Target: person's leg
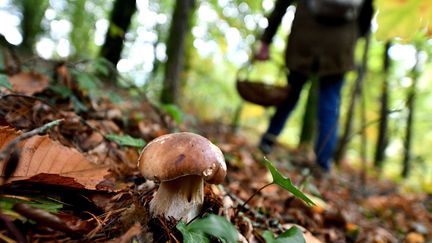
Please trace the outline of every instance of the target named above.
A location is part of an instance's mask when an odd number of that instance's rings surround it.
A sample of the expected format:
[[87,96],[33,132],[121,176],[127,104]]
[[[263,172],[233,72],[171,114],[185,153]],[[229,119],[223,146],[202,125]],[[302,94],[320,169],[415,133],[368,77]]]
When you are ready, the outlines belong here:
[[290,72],[288,76],[289,89],[289,93],[288,97],[282,104],[277,107],[275,114],[271,118],[269,126],[267,130],[262,137],[259,145],[259,149],[266,154],[271,152],[271,150],[276,138],[281,132],[292,110],[293,110],[297,103],[301,93],[301,91],[308,78],[306,75],[296,72]]
[[340,108],[341,90],[344,79],[344,75],[340,74],[341,75],[334,75],[321,77],[319,81],[318,120],[318,137],[315,149],[317,157],[317,162],[325,171],[329,171],[331,167],[331,161],[337,141],[338,125],[339,113]]

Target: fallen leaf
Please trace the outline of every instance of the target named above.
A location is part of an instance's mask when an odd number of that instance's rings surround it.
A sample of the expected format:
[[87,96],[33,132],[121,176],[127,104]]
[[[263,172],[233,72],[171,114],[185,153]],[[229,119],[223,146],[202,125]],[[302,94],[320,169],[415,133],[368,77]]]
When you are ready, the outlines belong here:
[[4,117],[3,117],[7,123],[11,124],[15,127],[20,128],[26,128],[31,127],[34,123],[34,115],[33,108],[38,101],[30,97],[23,97],[19,95],[13,94],[1,96],[0,101],[0,110]]
[[[108,175],[108,169],[106,166],[96,165],[88,160],[86,157],[75,149],[64,146],[46,136],[34,136],[27,140],[21,142],[17,145],[21,150],[19,162],[14,174],[11,176],[10,181],[23,180],[29,180],[43,183],[90,189],[95,189],[98,184],[103,181],[105,176]],[[0,127],[0,149],[2,149],[13,139],[17,137],[19,133],[15,130],[8,127]],[[1,178],[5,177],[2,173]],[[0,165],[3,167],[4,163]]]
[[62,84],[70,89],[72,89],[76,88],[72,80],[71,76],[67,67],[64,63],[56,68],[57,76],[58,74],[58,79]]
[[408,233],[406,237],[404,242],[407,243],[422,243],[426,242],[425,239],[425,237],[423,235],[416,232],[411,232],[409,233]]
[[112,243],[124,243],[131,242],[132,239],[141,235],[142,227],[140,224],[141,223],[135,223],[126,233],[119,237],[110,241],[107,242]]
[[290,224],[284,224],[282,228],[289,229],[294,226],[300,229],[303,234],[303,236],[306,242],[309,243],[322,243],[322,241],[317,238],[308,230],[302,226],[297,224],[293,224],[289,223]]
[[19,93],[22,93],[28,95],[32,95],[36,93],[40,92],[44,90],[48,87],[49,81],[47,76],[38,73],[32,72],[20,72],[20,73],[13,75],[9,77],[9,81],[12,85],[13,90]]

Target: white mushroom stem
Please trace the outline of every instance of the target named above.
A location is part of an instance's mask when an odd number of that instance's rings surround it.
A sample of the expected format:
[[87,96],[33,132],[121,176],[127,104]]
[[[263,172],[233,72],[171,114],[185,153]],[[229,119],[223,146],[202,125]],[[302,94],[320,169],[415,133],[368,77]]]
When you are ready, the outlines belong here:
[[150,203],[150,211],[152,215],[165,215],[165,217],[172,217],[178,220],[182,219],[187,222],[199,215],[204,199],[204,182],[201,176],[192,175],[188,176],[184,176],[173,180],[161,182],[158,190]]

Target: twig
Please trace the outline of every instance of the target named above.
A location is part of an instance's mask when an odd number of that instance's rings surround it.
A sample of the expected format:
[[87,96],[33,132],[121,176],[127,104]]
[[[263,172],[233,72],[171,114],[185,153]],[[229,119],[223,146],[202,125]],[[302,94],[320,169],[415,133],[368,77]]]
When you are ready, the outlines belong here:
[[23,133],[15,138],[15,139],[4,147],[0,154],[0,161],[4,161],[5,159],[12,150],[18,143],[27,139],[33,136],[44,133],[47,130],[55,126],[58,126],[62,121],[63,123],[64,119],[59,119],[54,121],[53,121],[46,124],[41,127],[37,128],[25,133]]
[[226,190],[226,195],[228,196],[239,204],[240,204],[244,205],[243,208],[244,209],[248,210],[249,211],[253,214],[255,215],[259,215],[260,213],[255,210],[254,209],[249,207],[249,206],[244,204],[244,201],[240,198],[231,192],[227,191]]
[[273,182],[269,183],[263,186],[254,192],[239,208],[238,207],[234,216],[235,219],[237,217],[240,211],[242,211],[245,206],[250,200],[262,190],[267,187],[273,184]]
[[[245,209],[250,213],[257,219],[265,222],[268,218],[260,212],[252,208],[246,204],[254,195],[266,187],[270,185],[271,184],[267,184],[255,192],[252,197],[249,198],[246,202],[241,199],[231,192],[227,190],[225,190],[226,195],[230,197],[234,200],[239,204],[241,204],[241,208],[237,208],[236,214],[235,214],[234,218],[238,217],[239,212],[244,210]],[[265,229],[266,228],[268,228],[268,225],[260,223],[256,220],[254,220],[254,223]],[[276,221],[275,224],[276,227],[282,231],[283,227],[279,222],[280,221]]]

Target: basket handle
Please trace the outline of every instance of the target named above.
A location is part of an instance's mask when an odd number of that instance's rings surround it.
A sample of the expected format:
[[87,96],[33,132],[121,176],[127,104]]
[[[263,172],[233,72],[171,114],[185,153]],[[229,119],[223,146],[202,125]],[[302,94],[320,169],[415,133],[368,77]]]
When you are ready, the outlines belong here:
[[285,64],[277,62],[276,60],[272,59],[267,60],[265,61],[261,61],[254,58],[251,58],[239,68],[236,74],[236,80],[240,80],[240,76],[241,72],[246,70],[247,74],[246,77],[247,80],[249,77],[249,75],[253,66],[254,63],[257,62],[271,62],[279,66],[279,71],[278,75],[279,77],[283,75],[284,74],[288,73],[288,69]]

